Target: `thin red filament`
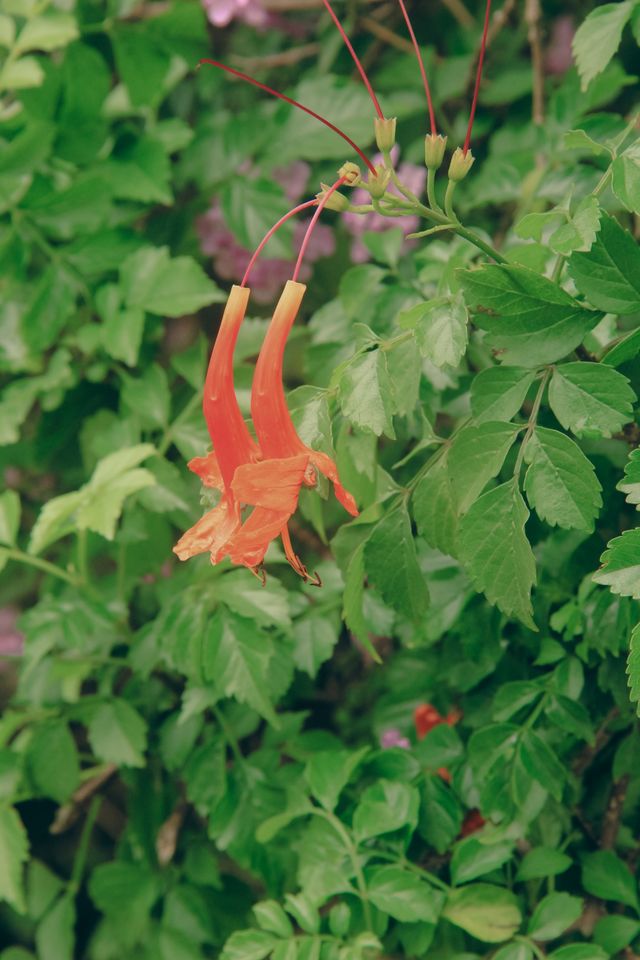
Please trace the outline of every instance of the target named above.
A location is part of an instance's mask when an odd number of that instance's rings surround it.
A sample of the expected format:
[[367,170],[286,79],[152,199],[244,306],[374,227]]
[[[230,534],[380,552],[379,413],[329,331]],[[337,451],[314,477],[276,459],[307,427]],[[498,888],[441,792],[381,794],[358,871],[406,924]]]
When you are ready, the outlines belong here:
[[466,157],[470,145],[471,135],[477,104],[487,40],[491,4],[491,0],[487,0],[486,4],[485,15],[482,39],[479,56],[473,97],[468,126],[463,149],[463,153]]
[[340,129],[324,117],[297,101],[264,84],[248,75],[231,67],[209,58],[204,58],[199,61],[199,65],[205,64],[217,67],[229,73],[296,107],[321,122],[344,140],[358,155],[371,172],[375,174],[375,167],[353,140]]
[[348,180],[348,176],[343,176],[336,181],[332,186],[327,189],[321,200],[317,201],[317,207],[308,226],[301,244],[295,268],[292,277],[293,282],[297,281],[305,253],[313,231],[321,213],[324,207],[333,193]]
[[420,71],[428,105],[431,132],[433,136],[437,136],[437,131],[433,104],[429,85],[424,64],[419,46],[405,4],[402,0],[398,0],[416,55]]
[[379,118],[384,120],[384,115],[363,66],[330,3],[329,0],[322,0],[323,3],[339,32],[350,54],[367,90]]
[[295,207],[278,220],[265,235],[254,252],[248,264],[241,282],[240,286],[244,287],[247,283],[251,271],[255,263],[265,246],[276,231],[286,222],[291,218],[300,212],[312,206],[316,206],[318,202],[315,198]]

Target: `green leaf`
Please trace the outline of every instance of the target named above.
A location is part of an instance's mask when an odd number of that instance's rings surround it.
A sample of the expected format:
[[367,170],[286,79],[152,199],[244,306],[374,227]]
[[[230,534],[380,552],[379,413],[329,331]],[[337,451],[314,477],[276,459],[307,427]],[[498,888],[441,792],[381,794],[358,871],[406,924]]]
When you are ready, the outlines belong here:
[[291,624],[288,593],[277,579],[271,577],[263,587],[255,577],[246,578],[246,570],[236,570],[227,574],[216,581],[215,592],[216,600],[222,602],[231,610],[241,616],[254,620],[262,626],[270,626],[274,625],[287,629]]
[[472,506],[460,523],[458,542],[461,558],[477,589],[484,592],[491,603],[495,603],[505,614],[515,616],[532,629],[535,629],[530,596],[531,588],[536,580],[536,564],[524,530],[529,513],[514,479],[483,494]]
[[624,477],[617,485],[617,489],[624,493],[626,501],[631,504],[636,505],[636,509],[640,509],[640,451],[636,449],[631,451],[629,458],[625,466]]
[[[576,348],[601,318],[600,314],[586,309],[553,282],[525,267],[505,265],[486,265],[479,269],[457,271],[467,303],[475,315],[474,322],[489,333],[488,341],[504,362],[532,367],[558,360]],[[588,256],[592,254],[573,254],[572,261],[575,256]]]
[[148,203],[171,204],[173,199],[170,183],[171,169],[169,159],[161,145],[153,140],[145,139],[128,146],[109,159],[105,167],[114,197]]
[[572,862],[570,857],[559,851],[549,847],[536,847],[526,853],[520,864],[516,878],[517,881],[521,882],[555,876],[564,872],[571,866]]
[[[253,180],[247,177],[233,177],[221,194],[221,204],[226,224],[240,245],[249,251],[255,249],[276,221],[280,219],[287,206],[287,201],[281,187],[266,179]],[[269,241],[268,252],[271,257],[290,258],[292,254],[292,229],[290,225],[283,229],[279,229]]]
[[143,427],[158,429],[167,428],[170,412],[171,398],[166,370],[157,364],[148,365],[142,377],[135,377],[122,373],[123,385],[121,392],[121,403],[138,418]]
[[25,903],[23,883],[23,864],[28,860],[29,843],[26,831],[18,814],[14,808],[2,806],[0,810],[0,862],[2,866],[0,873],[0,900],[5,900],[21,914],[25,911]]
[[551,697],[545,712],[547,717],[560,729],[573,734],[589,743],[593,743],[595,738],[594,730],[587,710],[581,703],[559,694],[555,694]]
[[583,860],[582,881],[585,890],[592,895],[600,898],[625,904],[637,912],[639,908],[637,885],[634,876],[626,865],[612,850],[602,850],[585,856]]
[[369,897],[374,906],[395,919],[404,922],[415,922],[419,921],[436,923],[440,914],[444,900],[444,895],[414,874],[396,865],[373,868],[368,874],[367,885]]
[[538,733],[527,728],[520,738],[516,750],[516,761],[520,762],[529,776],[541,784],[559,802],[562,796],[566,773],[565,769],[558,759],[556,755]]
[[593,79],[605,69],[616,52],[620,43],[622,32],[631,15],[633,8],[633,2],[617,2],[603,5],[592,11],[581,24],[575,34],[572,43],[572,50],[581,81],[581,87],[584,92]]
[[10,90],[25,89],[40,86],[44,80],[45,74],[37,58],[30,56],[26,56],[19,59],[6,62],[0,72],[0,87]]
[[73,960],[75,944],[75,928],[76,916],[75,903],[72,897],[63,895],[54,904],[45,915],[38,926],[35,936],[39,960]]
[[368,747],[357,751],[337,750],[321,751],[312,755],[305,768],[305,776],[312,794],[326,810],[333,811],[341,793],[368,752]]
[[590,196],[581,200],[569,221],[554,231],[549,238],[549,245],[553,251],[566,256],[577,250],[584,251],[590,250],[596,237],[600,224],[601,209],[596,197]]
[[575,252],[568,260],[568,270],[579,291],[598,309],[617,314],[629,314],[640,310],[640,249],[631,235],[612,217],[603,213],[600,231],[589,253]]
[[67,322],[74,313],[76,300],[76,288],[66,273],[55,266],[50,266],[43,273],[35,287],[31,302],[22,320],[25,340],[33,349],[42,351],[56,342]]
[[131,102],[135,106],[155,104],[164,96],[164,81],[170,66],[170,55],[168,51],[163,50],[152,35],[148,24],[124,22],[116,20],[109,33],[113,47],[118,73],[127,88]]
[[133,928],[132,932],[141,931],[145,928],[149,913],[159,894],[157,881],[153,874],[143,866],[122,860],[116,860],[111,862],[100,864],[93,869],[89,879],[89,893],[96,906],[108,917],[120,923],[123,916],[127,916],[127,926]]
[[204,654],[205,675],[214,681],[220,692],[229,697],[233,696],[257,710],[266,719],[277,727],[278,721],[268,694],[268,686],[264,683],[273,654],[272,642],[268,636],[256,629],[254,622],[230,613],[216,616],[211,622],[207,636]]
[[549,960],[609,960],[609,955],[596,945],[587,943],[580,943],[578,944],[571,944],[560,948],[549,955]]
[[633,402],[636,398],[627,378],[606,364],[575,362],[560,365],[555,367],[549,388],[549,403],[555,415],[564,428],[579,436],[593,437],[598,436],[610,436],[632,419]]
[[631,943],[640,932],[640,922],[627,916],[605,916],[598,921],[593,934],[596,944],[604,949],[608,955],[616,955]]
[[636,143],[615,159],[612,165],[612,188],[614,193],[629,211],[640,214],[640,146]]
[[0,46],[8,49],[12,47],[15,39],[15,21],[9,16],[5,14],[0,14]]
[[424,615],[430,603],[427,585],[418,563],[407,506],[403,503],[388,511],[374,528],[364,547],[364,565],[369,580],[388,604],[412,620],[419,621]]
[[17,492],[9,489],[0,494],[0,543],[9,546],[15,545],[20,522],[21,510],[21,505],[20,498]]
[[408,825],[415,827],[418,817],[419,796],[416,788],[400,781],[382,780],[366,789],[362,795],[353,817],[353,828],[355,837],[360,841],[398,830]]
[[603,355],[600,362],[614,367],[618,367],[637,356],[640,351],[640,328],[636,328],[618,339]]
[[88,735],[91,746],[97,757],[104,762],[123,766],[144,767],[144,752],[146,748],[147,726],[139,712],[125,700],[119,698],[99,706],[88,723]]
[[529,466],[525,478],[524,486],[529,503],[543,520],[550,524],[570,529],[593,530],[594,520],[602,506],[601,487],[592,465],[574,441],[561,432],[537,426],[526,446],[525,459]]
[[499,949],[498,952],[492,955],[492,960],[533,960],[534,955],[527,943],[511,943]]
[[490,843],[481,842],[474,837],[469,837],[459,842],[455,847],[451,861],[451,873],[452,883],[457,886],[487,874],[500,867],[511,859],[513,852],[513,841],[506,840]]
[[144,247],[133,254],[121,265],[120,274],[122,289],[128,308],[140,308],[161,316],[178,317],[198,310],[206,305],[225,301],[226,295],[207,277],[195,259],[186,256],[171,258],[167,247]]
[[627,530],[621,535],[610,540],[607,548],[600,559],[602,565],[593,575],[593,582],[608,586],[614,594],[640,599],[640,527],[632,530]]
[[440,854],[444,853],[459,834],[463,818],[461,806],[454,795],[437,774],[426,776],[424,780],[422,801],[420,810],[419,831],[420,835]]
[[247,929],[233,932],[225,944],[219,960],[263,960],[270,954],[280,941],[270,933],[260,930]]
[[449,894],[443,913],[444,917],[476,938],[487,943],[497,943],[510,939],[519,928],[523,918],[516,897],[506,889],[493,885],[480,883],[456,889]]
[[448,555],[456,556],[457,508],[447,462],[448,456],[446,452],[434,462],[417,485],[412,497],[413,513],[420,533],[429,545]]
[[379,436],[383,433],[393,439],[395,435],[391,417],[393,408],[393,388],[388,372],[385,353],[381,350],[375,349],[355,357],[346,367],[339,380],[339,399],[343,415],[354,424]]
[[265,900],[253,905],[253,912],[260,928],[281,938],[288,938],[293,936],[293,928],[289,919],[278,902],[274,900]]
[[465,513],[482,492],[488,481],[498,475],[520,428],[512,424],[489,421],[478,425],[472,424],[464,428],[455,435],[448,454],[448,465],[451,481],[459,512]]
[[627,661],[626,670],[629,689],[629,698],[631,702],[636,704],[636,710],[640,713],[640,624],[636,624],[631,634],[629,654]]
[[471,408],[476,421],[483,422],[491,420],[500,421],[510,420],[519,411],[534,380],[536,373],[523,367],[504,366],[486,368],[475,377],[471,386]]
[[583,902],[580,898],[572,896],[566,893],[558,893],[554,892],[543,898],[537,905],[530,919],[527,932],[528,936],[538,941],[544,941],[554,939],[559,936],[580,917],[583,907]]
[[468,340],[468,320],[467,311],[462,297],[459,295],[454,298],[447,298],[421,303],[401,313],[398,319],[399,326],[413,331],[421,354],[439,367],[448,366],[457,366],[465,352]]
[[67,45],[79,36],[77,24],[72,15],[58,11],[50,10],[41,15],[28,21],[20,32],[14,50],[18,55],[33,50],[50,51]]
[[27,755],[31,776],[39,791],[61,804],[67,801],[79,784],[80,770],[76,744],[65,722],[51,722],[36,729],[28,750]]

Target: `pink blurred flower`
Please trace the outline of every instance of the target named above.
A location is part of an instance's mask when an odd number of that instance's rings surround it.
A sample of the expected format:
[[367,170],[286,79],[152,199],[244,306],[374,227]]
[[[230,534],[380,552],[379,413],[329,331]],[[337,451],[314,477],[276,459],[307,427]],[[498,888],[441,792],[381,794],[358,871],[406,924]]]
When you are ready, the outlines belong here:
[[397,747],[405,749],[410,749],[411,744],[407,737],[403,736],[397,728],[389,728],[383,732],[380,738],[380,744],[383,749]]
[[550,40],[545,56],[545,65],[547,73],[554,75],[561,75],[571,68],[573,62],[572,53],[572,42],[575,31],[575,24],[572,16],[566,15],[555,19],[552,26]]
[[236,19],[258,28],[265,28],[269,22],[269,15],[258,0],[201,0],[207,17],[213,26],[224,27]]
[[310,174],[310,165],[301,160],[290,163],[284,167],[280,167],[274,168],[271,172],[271,176],[276,182],[282,186],[288,199],[293,202],[299,198],[305,191]]
[[[400,225],[406,233],[416,231],[419,225],[419,219],[415,217],[407,217],[400,220],[393,218],[388,218],[374,212],[362,215],[351,213],[345,213],[343,218],[345,225],[354,238],[351,250],[352,259],[358,264],[370,259],[370,253],[362,241],[362,234],[369,231],[380,232]],[[400,179],[414,194],[419,195],[423,192],[426,181],[426,168],[410,163],[401,163],[396,169]],[[357,204],[365,204],[370,202],[369,194],[363,189],[356,189],[352,195],[352,203]],[[376,155],[372,161],[376,164],[382,162],[382,156]],[[399,195],[396,189],[392,186],[388,192]]]
[[0,609],[0,657],[14,657],[22,655],[24,644],[24,636],[14,628],[20,612],[16,608],[8,606]]

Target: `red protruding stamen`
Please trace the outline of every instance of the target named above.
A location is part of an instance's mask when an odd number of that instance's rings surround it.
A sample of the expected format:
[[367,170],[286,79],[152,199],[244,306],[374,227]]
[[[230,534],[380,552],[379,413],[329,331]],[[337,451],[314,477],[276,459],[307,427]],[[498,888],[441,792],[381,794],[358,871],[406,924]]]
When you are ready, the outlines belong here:
[[483,64],[486,47],[489,22],[491,4],[491,0],[487,0],[486,5],[484,24],[481,44],[476,75],[475,85],[469,121],[463,149],[463,153],[465,157],[469,149],[471,135],[478,98],[480,84],[481,80]]
[[377,114],[380,119],[384,119],[383,112],[362,64],[353,47],[346,33],[332,7],[329,0],[322,0],[323,3],[339,32],[351,56],[372,101]]
[[244,73],[212,59],[204,58],[199,61],[199,66],[205,64],[217,67],[227,72],[298,108],[319,121],[338,135],[355,151],[371,172],[375,173],[375,168],[373,164],[366,156],[360,147],[346,134],[339,128],[322,116],[294,99],[287,96]]
[[336,181],[332,186],[327,189],[322,198],[317,203],[317,207],[308,226],[301,244],[295,268],[291,279],[296,283],[301,268],[304,256],[313,231],[321,213],[324,207],[333,193],[348,180],[348,176],[343,176]]
[[250,273],[255,263],[265,246],[276,231],[286,222],[291,218],[307,208],[317,205],[318,201],[314,198],[295,207],[278,220],[276,224],[271,227],[259,244],[252,256],[246,269],[240,285],[242,288],[246,285]]
[[405,4],[402,0],[398,0],[416,55],[422,79],[428,105],[431,132],[433,136],[437,136],[437,131],[433,104],[429,85],[424,64],[420,50]]

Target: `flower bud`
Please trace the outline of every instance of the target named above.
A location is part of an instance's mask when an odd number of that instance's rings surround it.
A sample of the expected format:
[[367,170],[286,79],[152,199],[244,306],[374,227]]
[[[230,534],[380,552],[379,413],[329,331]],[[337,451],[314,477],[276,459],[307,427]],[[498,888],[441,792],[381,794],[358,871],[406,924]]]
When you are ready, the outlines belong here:
[[425,138],[425,162],[428,169],[438,170],[443,161],[447,142],[447,136],[428,134]]
[[389,153],[395,144],[396,128],[396,118],[380,118],[376,117],[374,121],[375,137],[378,148],[383,154]]
[[362,183],[361,178],[361,172],[359,166],[353,162],[348,161],[341,166],[338,172],[340,178],[345,177],[347,178],[346,185],[351,186],[359,185]]
[[[337,191],[333,191],[324,205],[326,209],[332,210],[340,213],[348,211],[350,207],[350,201],[345,195]],[[321,182],[321,186],[322,190],[316,195],[316,199],[320,201],[324,200],[330,188],[327,184]]]
[[470,149],[465,155],[462,149],[459,146],[454,152],[451,159],[448,172],[448,179],[455,182],[458,182],[464,179],[468,173],[475,159]]
[[390,182],[391,172],[382,165],[376,166],[376,175],[370,172],[368,178],[367,187],[373,199],[379,199],[383,197]]

